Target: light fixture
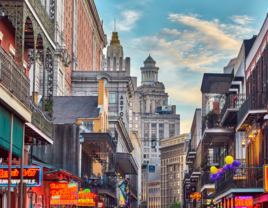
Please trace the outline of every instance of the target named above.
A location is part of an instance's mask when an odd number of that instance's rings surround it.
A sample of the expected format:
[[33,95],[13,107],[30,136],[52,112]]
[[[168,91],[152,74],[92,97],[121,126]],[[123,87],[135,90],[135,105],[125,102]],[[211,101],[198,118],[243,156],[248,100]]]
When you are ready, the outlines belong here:
[[243,139],[241,143],[242,147],[243,148],[244,148],[246,144],[245,139]]
[[30,188],[27,192],[28,198],[32,198],[32,197],[34,193],[34,190],[33,192],[32,187],[30,187]]

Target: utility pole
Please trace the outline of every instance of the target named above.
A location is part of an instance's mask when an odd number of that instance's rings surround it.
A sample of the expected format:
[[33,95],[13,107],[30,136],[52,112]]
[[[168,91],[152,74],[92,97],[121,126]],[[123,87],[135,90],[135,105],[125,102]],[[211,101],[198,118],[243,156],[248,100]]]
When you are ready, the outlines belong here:
[[8,160],[9,158],[8,165],[8,204],[7,208],[11,208],[11,174],[12,158],[12,148],[13,132],[13,113],[11,113],[11,126],[10,141],[10,145],[9,156]]

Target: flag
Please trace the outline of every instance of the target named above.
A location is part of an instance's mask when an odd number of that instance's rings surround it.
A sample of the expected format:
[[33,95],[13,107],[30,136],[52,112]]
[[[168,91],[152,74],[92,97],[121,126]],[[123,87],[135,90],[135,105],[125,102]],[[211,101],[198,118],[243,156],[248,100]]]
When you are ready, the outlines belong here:
[[121,191],[123,196],[124,196],[124,197],[127,202],[127,186],[125,181],[123,180],[118,184],[120,185],[118,185]]

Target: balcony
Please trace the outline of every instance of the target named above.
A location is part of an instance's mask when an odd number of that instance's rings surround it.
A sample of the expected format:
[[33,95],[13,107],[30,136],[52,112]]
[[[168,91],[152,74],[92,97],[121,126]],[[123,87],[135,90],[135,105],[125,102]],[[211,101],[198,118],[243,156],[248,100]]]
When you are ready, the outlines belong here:
[[263,92],[258,93],[258,92],[254,94],[250,94],[245,101],[241,106],[237,114],[237,123],[238,125],[236,130],[239,131],[245,131],[248,126],[252,124],[254,120],[257,122],[267,113],[267,110],[265,100],[265,93]]
[[230,170],[225,173],[221,179],[215,183],[216,190],[216,194],[217,196],[230,189],[240,189],[244,191],[242,192],[255,192],[253,193],[263,192],[263,182],[257,182],[255,179],[255,175],[258,174],[263,171],[263,167],[261,166],[245,166],[244,168],[242,163],[241,167],[236,168],[236,170],[234,174],[232,170]]
[[38,107],[30,101],[30,108],[32,112],[32,116],[31,123],[36,127],[48,137],[51,139],[52,139],[53,125],[52,121],[51,123],[51,118],[44,112]]
[[[20,102],[23,106],[29,110],[30,108],[30,80],[26,75],[22,69],[2,47],[0,45],[0,86],[2,86],[9,94]],[[9,104],[11,103],[6,103]]]
[[41,2],[40,0],[30,0],[31,5],[34,9],[36,13],[40,19],[42,23],[46,29],[50,36],[50,38],[54,40],[54,35],[55,31],[54,20],[55,16],[54,15],[55,9],[55,5],[50,6],[50,14],[48,14],[45,8]]
[[208,189],[214,189],[215,187],[214,183],[216,182],[212,182],[210,179],[211,174],[210,171],[204,171],[201,176],[201,192],[203,192],[203,190]]
[[189,172],[190,178],[199,178],[199,177],[201,174],[201,167],[194,167],[190,169]]
[[211,167],[212,166],[218,166],[219,164],[219,160],[220,158],[218,154],[217,153],[213,153],[211,154],[207,154],[203,159],[201,163],[201,166],[203,170],[204,170]]
[[230,94],[226,99],[226,101],[223,108],[222,107],[220,118],[221,122],[221,126],[236,126],[237,124],[237,113],[239,110],[239,109],[244,102],[245,100],[245,95],[243,94]]
[[186,160],[186,164],[191,164],[195,158],[196,156],[196,151],[197,147],[194,145],[189,145],[189,147],[187,153]]

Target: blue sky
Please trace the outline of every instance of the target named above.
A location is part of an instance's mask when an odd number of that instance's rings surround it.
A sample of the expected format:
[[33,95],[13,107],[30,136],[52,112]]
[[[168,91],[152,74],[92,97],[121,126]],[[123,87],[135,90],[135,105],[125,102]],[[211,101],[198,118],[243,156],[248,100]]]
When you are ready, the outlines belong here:
[[124,49],[124,55],[131,58],[131,76],[138,76],[138,82],[140,82],[140,68],[149,54],[153,57],[158,67],[160,67],[159,74],[159,81],[165,84],[166,90],[169,94],[169,101],[172,105],[177,104],[177,111],[181,116],[181,133],[189,133],[195,108],[201,108],[201,96],[200,89],[203,73],[208,72],[221,73],[230,60],[236,57],[238,53],[243,39],[248,39],[257,34],[261,27],[268,11],[268,0],[262,0],[255,1],[249,0],[226,0],[222,1],[218,0],[96,0],[95,3],[99,13],[100,18],[104,21],[104,30],[107,35],[109,43],[114,26],[114,18],[116,18],[116,26],[121,44]]

